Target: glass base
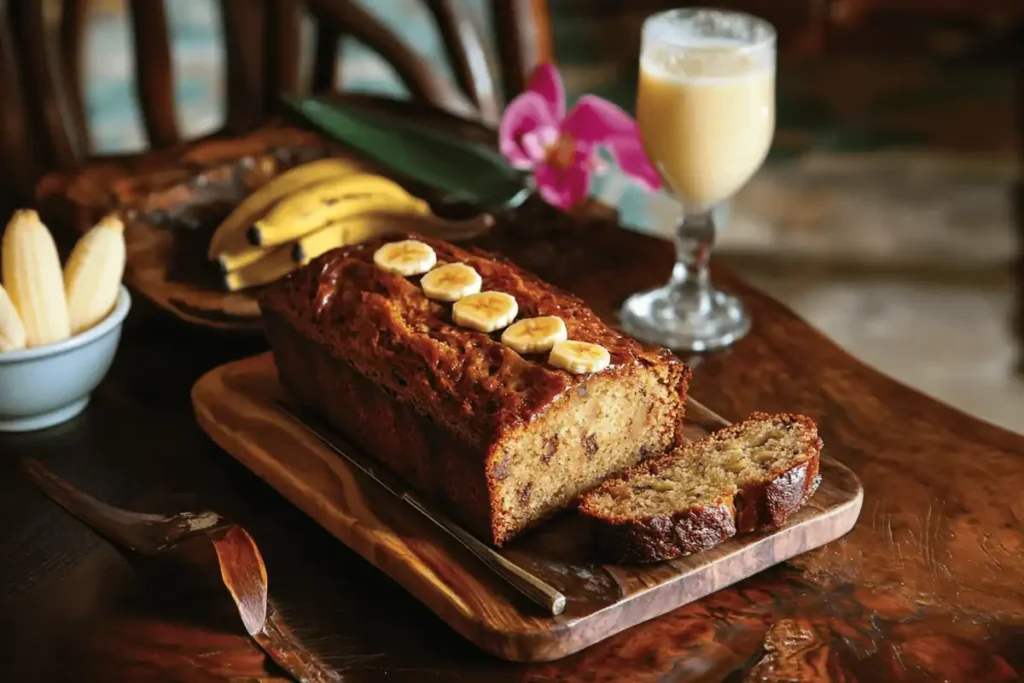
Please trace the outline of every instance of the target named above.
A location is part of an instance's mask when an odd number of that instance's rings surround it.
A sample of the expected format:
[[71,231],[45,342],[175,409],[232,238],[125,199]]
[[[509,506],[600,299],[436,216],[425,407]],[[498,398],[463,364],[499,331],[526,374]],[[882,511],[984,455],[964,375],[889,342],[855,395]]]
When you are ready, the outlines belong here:
[[631,295],[625,302],[620,312],[622,326],[626,333],[641,341],[659,345],[678,351],[704,352],[727,347],[743,337],[750,329],[750,319],[739,299],[718,290],[703,292],[701,297],[683,298],[676,287],[670,285]]

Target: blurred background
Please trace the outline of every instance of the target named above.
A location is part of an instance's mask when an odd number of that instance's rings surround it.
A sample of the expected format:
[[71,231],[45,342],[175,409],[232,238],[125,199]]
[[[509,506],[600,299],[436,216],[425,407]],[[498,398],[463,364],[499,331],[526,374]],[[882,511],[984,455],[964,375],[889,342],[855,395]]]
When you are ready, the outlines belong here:
[[[922,391],[996,424],[1024,433],[1024,384],[1020,371],[1021,282],[1013,275],[1019,267],[1022,240],[1013,206],[1022,148],[1023,106],[1016,102],[1024,79],[1024,3],[1019,0],[750,0],[712,3],[755,12],[776,24],[780,35],[778,127],[770,162],[729,207],[715,257],[787,304],[861,360]],[[649,0],[548,0],[554,51],[572,100],[587,91],[604,96],[633,111],[640,25],[646,15],[678,3]],[[90,136],[98,153],[142,150],[146,138],[135,94],[130,23],[123,0],[89,2],[84,71]],[[173,67],[181,130],[188,138],[212,131],[223,122],[224,58],[218,0],[164,0],[173,40]],[[620,207],[631,229],[668,234],[679,214],[678,204],[635,188],[613,172],[593,185],[593,195]],[[441,68],[447,68],[440,34],[420,0],[362,0],[362,4]],[[355,91],[404,95],[391,67],[361,44],[343,38],[337,85]],[[490,24],[489,1],[463,0],[482,27]]]

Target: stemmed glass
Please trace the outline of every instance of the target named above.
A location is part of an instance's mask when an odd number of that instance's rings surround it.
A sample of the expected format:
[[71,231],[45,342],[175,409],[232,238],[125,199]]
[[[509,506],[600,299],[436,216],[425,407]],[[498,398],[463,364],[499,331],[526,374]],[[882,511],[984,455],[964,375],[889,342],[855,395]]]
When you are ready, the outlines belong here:
[[669,282],[663,287],[629,296],[620,313],[625,331],[640,339],[679,350],[699,352],[728,346],[750,331],[750,317],[738,299],[715,288],[710,282],[709,261],[715,234],[714,209],[741,188],[765,161],[774,133],[776,34],[770,23],[748,14],[714,9],[677,9],[655,14],[645,20],[642,33],[637,118],[645,151],[672,195],[683,203],[684,217],[675,235],[676,262]]

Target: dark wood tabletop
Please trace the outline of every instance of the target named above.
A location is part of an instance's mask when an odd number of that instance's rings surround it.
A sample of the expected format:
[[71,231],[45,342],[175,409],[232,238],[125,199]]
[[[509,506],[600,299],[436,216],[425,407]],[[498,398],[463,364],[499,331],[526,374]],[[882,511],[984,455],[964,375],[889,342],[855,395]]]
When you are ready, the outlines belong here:
[[[49,431],[0,437],[0,611],[4,681],[153,681],[288,680],[247,637],[224,587],[175,560],[141,560],[124,555],[48,500],[17,471],[18,458],[32,456],[75,485],[114,505],[152,513],[211,508],[245,527],[256,540],[268,567],[270,599],[304,643],[352,681],[993,681],[1018,680],[1024,664],[1024,438],[977,420],[911,390],[858,362],[777,302],[719,269],[718,282],[741,296],[754,316],[753,332],[729,351],[696,361],[692,395],[729,419],[758,410],[804,412],[818,421],[828,453],[856,471],[867,489],[860,521],[849,536],[560,661],[528,666],[503,662],[478,650],[212,443],[194,421],[189,395],[194,380],[217,364],[265,350],[263,340],[197,330],[153,311],[137,296],[114,367],[82,416]],[[548,279],[579,294],[609,321],[626,294],[665,279],[673,258],[670,244],[602,224],[501,234],[487,243]]]

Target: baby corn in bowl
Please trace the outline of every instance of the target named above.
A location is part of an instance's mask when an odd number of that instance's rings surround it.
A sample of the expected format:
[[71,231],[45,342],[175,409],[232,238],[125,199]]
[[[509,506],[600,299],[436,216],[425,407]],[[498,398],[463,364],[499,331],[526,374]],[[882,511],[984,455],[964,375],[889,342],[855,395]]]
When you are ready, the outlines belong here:
[[119,341],[122,325],[130,307],[130,296],[121,283],[125,265],[123,225],[116,216],[105,217],[77,241],[63,268],[51,233],[35,211],[26,209],[15,211],[0,240],[0,431],[28,431],[49,427],[74,417],[87,406],[92,392],[110,369]]

